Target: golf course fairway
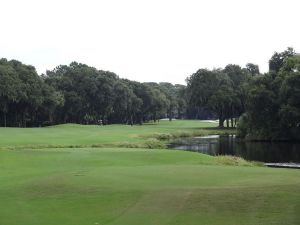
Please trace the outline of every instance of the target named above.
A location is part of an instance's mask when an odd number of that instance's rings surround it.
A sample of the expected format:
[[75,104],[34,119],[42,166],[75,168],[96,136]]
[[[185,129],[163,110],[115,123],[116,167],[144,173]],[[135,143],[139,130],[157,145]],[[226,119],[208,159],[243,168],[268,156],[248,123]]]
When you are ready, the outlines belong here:
[[[249,163],[244,165],[224,163],[220,158],[197,153],[165,149],[133,148],[117,147],[124,143],[142,143],[154,140],[155,134],[169,134],[181,132],[204,134],[212,132],[215,124],[197,121],[161,121],[160,123],[133,127],[123,125],[101,126],[63,125],[46,128],[0,128],[0,225],[292,225],[300,224],[300,171],[291,169],[273,169]],[[93,147],[93,145],[104,144],[104,147]]]

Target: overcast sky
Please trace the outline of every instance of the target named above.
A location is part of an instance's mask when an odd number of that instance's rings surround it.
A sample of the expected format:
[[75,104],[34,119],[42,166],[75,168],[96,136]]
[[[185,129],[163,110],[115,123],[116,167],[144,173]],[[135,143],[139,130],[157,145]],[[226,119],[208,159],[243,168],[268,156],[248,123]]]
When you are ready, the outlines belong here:
[[266,72],[268,68],[268,60],[275,51],[283,51],[289,46],[294,47],[295,51],[300,51],[300,5],[297,0],[193,0],[79,0],[0,0],[1,11],[0,16],[1,25],[0,42],[0,58],[15,59],[36,67],[38,72],[42,73],[60,64],[68,64],[74,60],[103,70],[107,70],[117,73],[120,77],[140,81],[153,81],[158,82],[165,81],[173,83],[185,83],[185,78],[200,68],[206,68],[223,67],[230,63],[245,66],[246,63],[251,62],[259,65],[262,72]]

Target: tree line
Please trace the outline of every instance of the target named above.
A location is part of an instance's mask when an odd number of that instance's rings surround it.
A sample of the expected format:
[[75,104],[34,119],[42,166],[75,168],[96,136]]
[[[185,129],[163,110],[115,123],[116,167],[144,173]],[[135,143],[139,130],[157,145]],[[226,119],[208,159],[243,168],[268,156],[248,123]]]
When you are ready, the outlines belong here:
[[269,72],[263,75],[250,80],[246,86],[247,94],[247,98],[245,112],[240,119],[238,130],[238,136],[252,140],[300,140],[300,55],[295,53],[295,51],[291,48],[286,49],[288,50],[278,53],[276,52],[269,61]]
[[245,112],[246,96],[246,84],[250,81],[252,77],[259,75],[259,69],[257,65],[250,63],[244,68],[242,68],[238,65],[229,64],[223,69],[216,69],[212,70],[204,69],[199,69],[198,71],[187,78],[187,85],[186,92],[189,105],[210,111],[219,119],[219,127],[224,127],[224,123],[226,120],[226,127],[235,127],[237,123],[237,119]]
[[186,103],[183,97],[185,85],[175,85],[168,83],[142,83],[119,78],[117,75],[111,72],[99,70],[84,64],[73,62],[69,65],[61,65],[43,75],[39,76],[33,66],[27,65],[15,60],[0,59],[0,111],[2,115],[0,121],[0,126],[14,126],[19,127],[36,126],[40,126],[64,123],[99,124],[121,123],[128,124],[140,124],[151,120],[156,121],[163,117],[168,117],[171,121],[174,117],[179,118],[184,117]]
[[160,83],[149,82],[143,83],[119,78],[115,73],[101,70],[81,63],[73,62],[69,65],[61,65],[39,76],[34,67],[15,60],[0,59],[0,66],[0,122],[0,126],[15,126],[19,127],[34,126],[42,126],[63,123],[102,124],[120,123],[127,124],[141,124],[150,120],[157,121],[162,118],[211,119],[219,119],[219,127],[238,127],[238,135],[250,139],[300,139],[300,76],[299,72],[300,64],[300,58],[291,47],[282,52],[275,52],[269,61],[269,72],[264,74],[260,73],[258,65],[249,63],[243,68],[238,65],[230,64],[225,67],[211,70],[205,69],[200,69],[186,79],[187,85],[172,84],[164,82]]
[[213,70],[201,69],[187,78],[187,86],[186,90],[189,100],[187,104],[205,108],[215,113],[219,120],[219,127],[223,127],[225,120],[227,127],[234,126],[238,123],[238,136],[244,138],[251,140],[300,140],[300,55],[295,53],[292,47],[282,52],[275,52],[269,61],[269,72],[261,74],[257,65],[251,63],[242,68],[237,65],[228,65],[223,69],[215,69]]

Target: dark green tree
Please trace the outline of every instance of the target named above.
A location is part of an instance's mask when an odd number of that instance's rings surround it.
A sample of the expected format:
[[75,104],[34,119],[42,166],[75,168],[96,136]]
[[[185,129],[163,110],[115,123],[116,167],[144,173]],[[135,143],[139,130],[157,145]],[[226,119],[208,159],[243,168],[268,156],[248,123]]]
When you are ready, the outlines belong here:
[[229,108],[231,107],[232,102],[231,98],[234,94],[232,87],[232,82],[228,75],[221,70],[216,70],[210,71],[206,69],[200,69],[195,73],[188,78],[187,79],[187,92],[189,100],[189,104],[196,106],[205,108],[212,111],[216,114],[219,119],[219,127],[224,127],[224,122],[228,115]]
[[248,63],[247,65],[246,63],[246,68],[249,73],[253,76],[259,75],[260,74],[259,67],[258,65],[252,63]]
[[293,48],[289,47],[288,49],[280,53],[276,52],[275,52],[269,61],[269,72],[273,72],[278,73],[281,67],[282,67],[285,60],[286,59],[291,56],[295,55],[295,52]]

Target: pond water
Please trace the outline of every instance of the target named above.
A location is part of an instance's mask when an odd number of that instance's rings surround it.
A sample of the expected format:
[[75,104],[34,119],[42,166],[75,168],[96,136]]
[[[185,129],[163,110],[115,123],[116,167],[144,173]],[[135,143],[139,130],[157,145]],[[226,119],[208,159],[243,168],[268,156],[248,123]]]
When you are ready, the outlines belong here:
[[183,150],[199,152],[211,155],[232,155],[241,157],[247,160],[264,162],[271,163],[285,163],[287,162],[300,163],[300,142],[248,142],[238,139],[233,135],[220,136],[218,135],[210,135],[212,136],[199,137],[187,138],[183,138],[175,140],[169,146],[169,148]]

